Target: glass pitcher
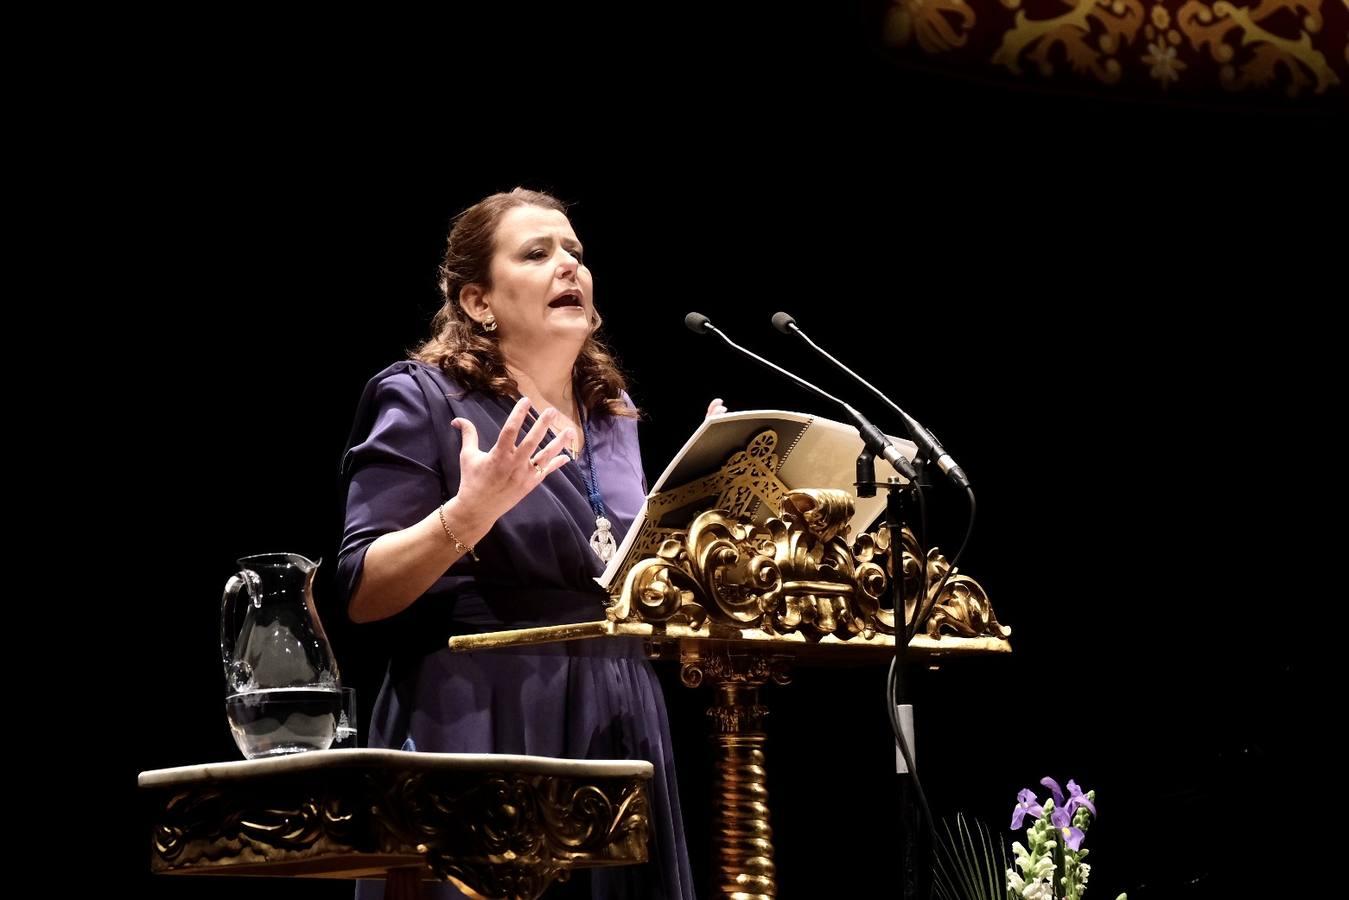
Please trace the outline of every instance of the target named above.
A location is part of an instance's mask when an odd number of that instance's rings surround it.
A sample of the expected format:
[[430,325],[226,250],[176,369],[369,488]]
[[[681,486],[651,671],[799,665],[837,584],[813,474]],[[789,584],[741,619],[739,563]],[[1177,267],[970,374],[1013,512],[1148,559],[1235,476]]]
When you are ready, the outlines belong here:
[[226,714],[236,744],[248,759],[328,748],[333,740],[341,707],[339,670],[315,607],[311,586],[319,564],[293,552],[247,556],[238,560],[240,570],[227,581],[221,604],[221,647],[226,683]]

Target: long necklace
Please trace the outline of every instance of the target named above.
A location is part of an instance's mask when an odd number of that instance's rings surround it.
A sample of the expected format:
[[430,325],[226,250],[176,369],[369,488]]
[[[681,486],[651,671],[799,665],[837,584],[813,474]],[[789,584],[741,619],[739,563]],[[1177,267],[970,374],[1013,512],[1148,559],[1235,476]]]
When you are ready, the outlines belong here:
[[583,452],[585,476],[589,502],[595,517],[596,530],[590,536],[590,545],[601,561],[608,562],[616,552],[616,542],[611,531],[611,522],[605,515],[603,499],[598,486],[593,457],[593,443],[589,426],[589,418],[580,412],[585,442]]

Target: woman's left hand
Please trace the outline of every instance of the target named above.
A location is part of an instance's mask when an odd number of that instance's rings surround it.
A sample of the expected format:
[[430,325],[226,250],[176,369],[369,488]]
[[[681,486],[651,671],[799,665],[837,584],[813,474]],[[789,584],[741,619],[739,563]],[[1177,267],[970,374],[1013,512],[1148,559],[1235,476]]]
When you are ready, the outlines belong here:
[[728,411],[721,398],[715,398],[710,403],[707,409],[706,418],[710,418],[714,416],[724,414]]

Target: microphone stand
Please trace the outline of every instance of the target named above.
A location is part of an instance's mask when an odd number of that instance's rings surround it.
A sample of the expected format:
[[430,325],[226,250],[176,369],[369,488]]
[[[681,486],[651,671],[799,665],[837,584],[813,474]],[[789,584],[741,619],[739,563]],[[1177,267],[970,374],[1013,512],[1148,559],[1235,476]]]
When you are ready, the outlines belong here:
[[[875,496],[876,486],[874,464],[875,456],[882,456],[905,478],[914,491],[918,489],[919,473],[884,434],[847,403],[787,370],[737,344],[702,314],[691,311],[685,318],[686,327],[698,334],[713,333],[730,347],[840,406],[852,421],[863,441],[863,449],[857,460],[858,496]],[[903,709],[909,714],[908,725],[897,727],[896,732],[904,735],[899,745],[907,748],[905,764],[899,768],[899,850],[902,897],[906,900],[928,900],[931,888],[931,866],[923,867],[919,861],[931,858],[931,850],[922,853],[920,807],[927,805],[914,775],[911,704],[906,703]],[[902,529],[905,517],[903,505],[904,488],[896,477],[887,481],[886,525],[890,529],[892,573],[890,589],[893,595],[896,626],[894,676],[906,700],[909,690],[905,676],[905,658],[909,636],[903,589]],[[920,547],[920,595],[915,607],[915,616],[922,610],[926,578],[925,552]],[[903,713],[891,706],[889,711],[897,723]]]
[[[897,744],[896,748],[897,792],[897,851],[899,866],[900,897],[904,900],[930,900],[932,885],[932,853],[935,848],[927,846],[913,773],[916,767],[912,706],[913,688],[907,661],[909,632],[905,602],[902,531],[906,518],[906,493],[919,489],[916,479],[902,485],[898,478],[891,477],[883,485],[887,490],[885,524],[891,539],[890,554],[892,573],[889,586],[895,618],[895,640],[893,670],[895,682],[894,713],[907,753]],[[879,483],[875,482],[874,453],[865,448],[857,459],[857,497],[874,497]],[[920,587],[926,587],[926,558],[918,560],[921,567]],[[915,608],[915,616],[922,609],[921,597]]]

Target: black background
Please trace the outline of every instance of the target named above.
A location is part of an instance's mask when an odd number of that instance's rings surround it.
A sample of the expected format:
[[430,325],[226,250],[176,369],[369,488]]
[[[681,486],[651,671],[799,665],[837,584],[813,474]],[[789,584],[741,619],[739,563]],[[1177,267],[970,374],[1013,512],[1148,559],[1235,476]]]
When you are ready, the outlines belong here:
[[[274,30],[257,25],[205,51],[192,30],[151,54],[123,59],[115,84],[90,78],[89,129],[103,132],[103,152],[76,154],[87,189],[65,217],[97,251],[93,280],[74,286],[99,312],[73,315],[67,331],[88,364],[81,427],[100,437],[77,465],[107,466],[89,511],[106,564],[93,595],[94,671],[125,699],[109,703],[113,827],[99,842],[99,870],[140,896],[348,896],[346,884],[152,879],[146,871],[148,819],[133,787],[138,770],[238,757],[222,716],[217,598],[239,555],[283,549],[323,558],[319,599],[342,666],[368,717],[381,671],[330,598],[338,521],[337,464],[363,383],[421,339],[437,304],[435,269],[451,215],[488,193],[525,184],[571,201],[610,340],[632,378],[648,475],[657,475],[716,395],[732,408],[830,409],[682,327],[683,313],[700,309],[742,342],[844,393],[893,432],[900,426],[768,325],[780,308],[934,429],[976,483],[980,523],[964,563],[1014,630],[1012,658],[955,663],[927,681],[918,711],[920,767],[937,814],[966,810],[1005,832],[1017,789],[1050,775],[1098,790],[1091,896],[1201,897],[1285,876],[1250,854],[1261,832],[1251,807],[1284,795],[1317,732],[1301,633],[1334,619],[1317,608],[1317,528],[1302,509],[1328,492],[1314,435],[1330,427],[1328,320],[1344,294],[1341,119],[1268,104],[1170,105],[1020,91],[905,67],[875,46],[865,11],[845,4],[832,10],[645,11],[437,26],[406,50],[355,19]],[[792,687],[768,689],[770,780],[780,896],[891,896],[893,762],[879,669],[799,671]],[[707,884],[710,775],[702,694],[680,687],[673,667],[661,667],[677,745],[685,816],[700,891]],[[941,485],[931,495],[936,542],[951,551],[962,535],[963,500]]]

